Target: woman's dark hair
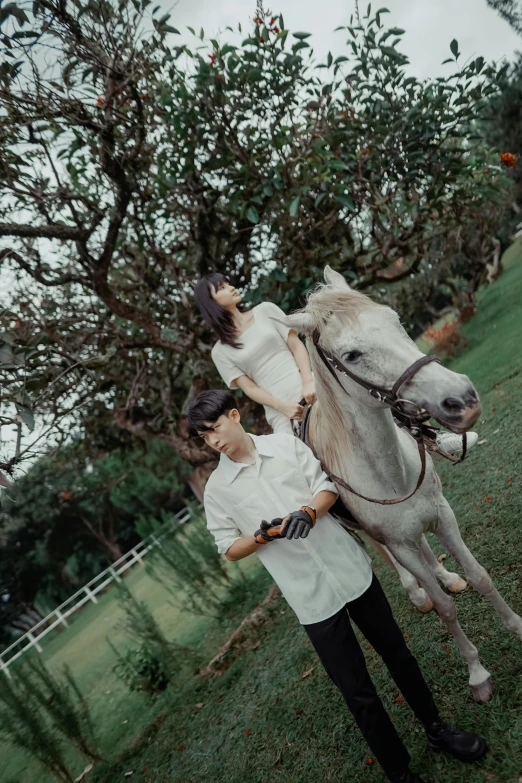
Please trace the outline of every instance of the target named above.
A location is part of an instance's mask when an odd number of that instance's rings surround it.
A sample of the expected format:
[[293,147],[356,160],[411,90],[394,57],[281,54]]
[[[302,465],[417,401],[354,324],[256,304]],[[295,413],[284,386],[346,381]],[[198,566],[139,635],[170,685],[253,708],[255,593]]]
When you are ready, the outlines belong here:
[[237,408],[237,403],[234,397],[229,391],[223,390],[209,390],[201,392],[189,405],[187,416],[187,424],[191,435],[198,435],[198,433],[208,431],[208,425],[213,425],[218,420],[220,416]]
[[232,314],[221,305],[212,297],[211,286],[217,291],[220,285],[228,281],[225,276],[219,273],[211,273],[201,278],[196,285],[194,291],[195,302],[199,310],[205,321],[217,336],[221,342],[235,348],[241,348],[242,344],[237,341],[237,334]]

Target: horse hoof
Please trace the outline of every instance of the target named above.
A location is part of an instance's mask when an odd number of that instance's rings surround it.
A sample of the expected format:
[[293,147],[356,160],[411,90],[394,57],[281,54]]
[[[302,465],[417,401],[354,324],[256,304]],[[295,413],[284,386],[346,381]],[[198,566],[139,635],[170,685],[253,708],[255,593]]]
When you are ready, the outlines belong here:
[[458,577],[453,583],[447,586],[448,591],[452,593],[459,593],[464,591],[468,588],[468,584],[462,577]]
[[430,597],[428,596],[426,600],[421,606],[417,606],[418,611],[422,613],[428,613],[433,610],[434,606],[434,605]]
[[493,682],[490,676],[486,681],[477,685],[472,685],[470,686],[472,693],[473,698],[475,702],[481,703],[485,703],[491,699],[493,691]]

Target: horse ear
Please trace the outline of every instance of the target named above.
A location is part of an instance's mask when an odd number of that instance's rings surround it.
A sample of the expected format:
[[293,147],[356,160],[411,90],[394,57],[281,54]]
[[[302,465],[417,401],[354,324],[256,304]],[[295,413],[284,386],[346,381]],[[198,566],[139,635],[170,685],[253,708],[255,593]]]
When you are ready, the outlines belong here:
[[327,284],[335,288],[339,289],[350,290],[350,286],[345,279],[341,274],[335,271],[327,264],[324,270],[324,277]]
[[294,330],[298,333],[304,334],[308,334],[314,331],[316,324],[314,319],[311,314],[304,312],[299,312],[281,317],[271,317],[272,320],[277,321]]

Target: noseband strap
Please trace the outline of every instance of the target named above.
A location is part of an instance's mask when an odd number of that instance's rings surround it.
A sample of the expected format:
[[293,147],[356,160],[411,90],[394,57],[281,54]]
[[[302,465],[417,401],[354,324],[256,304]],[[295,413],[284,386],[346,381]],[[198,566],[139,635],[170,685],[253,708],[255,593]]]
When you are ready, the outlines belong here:
[[[432,355],[425,355],[408,367],[394,384],[391,390],[371,383],[353,373],[347,366],[319,345],[320,334],[318,329],[314,329],[312,340],[323,363],[344,391],[347,392],[338,376],[338,372],[352,379],[372,396],[390,407],[400,427],[405,427],[417,443],[421,464],[421,470],[415,487],[412,492],[402,498],[382,500],[369,498],[359,493],[355,490],[341,478],[330,472],[329,474],[333,481],[358,497],[367,501],[383,505],[392,505],[404,502],[415,494],[424,480],[426,469],[426,450],[423,439],[422,425],[430,418],[430,414],[409,401],[399,398],[398,394],[403,385],[413,377],[422,367],[432,362],[440,363],[439,359]],[[416,406],[416,413],[408,413],[404,403]]]

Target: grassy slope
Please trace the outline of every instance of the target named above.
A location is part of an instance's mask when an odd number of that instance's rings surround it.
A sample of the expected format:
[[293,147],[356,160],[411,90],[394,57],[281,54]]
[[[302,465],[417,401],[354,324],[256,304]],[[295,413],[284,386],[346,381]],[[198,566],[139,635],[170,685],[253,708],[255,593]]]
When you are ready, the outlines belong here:
[[[208,661],[255,598],[249,589],[246,599],[237,594],[222,625],[198,621],[186,626],[182,638],[197,649],[197,660],[189,661],[185,675],[150,708],[142,697],[116,694],[107,702],[109,657],[84,649],[78,635],[78,659],[90,658],[84,680],[93,682],[96,714],[106,736],[102,746],[116,761],[96,769],[88,778],[93,783],[115,783],[129,770],[147,783],[277,783],[315,783],[319,781],[382,781],[378,766],[365,764],[369,754],[339,695],[323,673],[302,629],[281,599],[274,608],[271,623],[260,630],[255,640],[262,643],[246,651],[218,680],[202,681],[195,673],[198,661]],[[446,494],[457,514],[466,541],[492,575],[503,594],[516,610],[522,613],[522,567],[519,562],[522,458],[518,435],[521,425],[522,264],[512,263],[497,283],[483,291],[478,315],[464,328],[470,347],[452,367],[471,376],[482,397],[485,412],[477,430],[485,442],[476,447],[465,464],[440,468]],[[474,705],[468,693],[466,669],[436,615],[422,616],[413,612],[393,573],[377,560],[374,566],[445,715],[456,723],[484,732],[492,751],[483,763],[468,768],[427,751],[423,735],[405,703],[395,704],[396,690],[374,652],[367,650],[368,664],[380,692],[410,750],[416,768],[436,783],[517,783],[522,752],[522,647],[502,626],[487,603],[472,591],[456,597],[461,621],[495,678],[496,692],[488,705]],[[31,768],[21,777],[0,774],[0,780],[21,783],[47,780]],[[265,596],[268,582],[264,572],[253,570],[258,598]],[[69,642],[52,658],[69,657],[74,648]],[[314,666],[312,673],[303,680],[302,676]],[[84,639],[88,638],[86,613]]]
[[[123,651],[133,644],[123,627],[124,613],[118,603],[115,590],[98,595],[98,604],[88,604],[72,619],[70,628],[59,633],[51,633],[42,640],[43,658],[51,671],[58,674],[63,664],[69,664],[83,692],[89,701],[99,737],[102,754],[110,758],[121,748],[131,743],[136,734],[153,720],[158,707],[142,695],[129,693],[112,672],[115,656],[105,640],[108,635],[118,650]],[[147,603],[168,638],[175,638],[182,644],[190,638],[191,647],[198,649],[201,636],[205,636],[212,650],[220,645],[224,625],[230,628],[235,627],[235,620],[231,618],[227,623],[197,619],[173,606],[171,595],[159,583],[148,576],[143,567],[135,566],[127,576],[126,581],[136,598]],[[25,754],[13,748],[0,745],[0,783],[49,783],[53,779]],[[72,771],[81,772],[85,765],[74,751],[69,756]],[[246,598],[246,608],[255,603],[255,595]],[[245,563],[244,573],[258,573]],[[184,602],[181,595],[178,603]]]

